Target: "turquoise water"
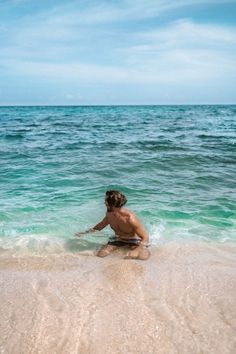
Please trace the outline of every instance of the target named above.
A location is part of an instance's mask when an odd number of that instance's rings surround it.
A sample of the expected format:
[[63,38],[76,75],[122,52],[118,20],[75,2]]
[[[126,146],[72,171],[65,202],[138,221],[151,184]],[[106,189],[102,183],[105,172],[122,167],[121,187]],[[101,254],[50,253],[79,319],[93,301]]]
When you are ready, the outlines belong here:
[[[120,189],[127,195],[128,201],[127,207],[135,211],[142,220],[150,234],[152,245],[173,240],[203,240],[234,241],[236,237],[236,106],[93,106],[89,107],[0,107],[0,245],[2,249],[50,251],[68,250],[75,251],[83,246],[84,239],[76,240],[73,236],[74,232],[83,230],[94,225],[103,217],[105,210],[103,199],[105,191],[112,188]],[[112,231],[108,229],[96,235],[88,235],[87,240],[92,243],[104,243]]]

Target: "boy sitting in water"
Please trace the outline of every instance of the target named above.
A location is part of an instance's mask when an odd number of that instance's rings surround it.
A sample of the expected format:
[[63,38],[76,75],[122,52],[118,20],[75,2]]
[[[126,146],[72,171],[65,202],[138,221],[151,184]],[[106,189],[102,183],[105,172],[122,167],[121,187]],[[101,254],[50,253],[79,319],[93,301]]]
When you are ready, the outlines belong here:
[[83,236],[84,234],[102,230],[104,228],[108,225],[114,230],[115,236],[109,239],[109,242],[101,247],[97,254],[100,257],[105,257],[115,250],[119,247],[130,246],[131,250],[128,253],[125,258],[147,260],[151,254],[147,248],[149,244],[149,237],[141,223],[133,212],[123,207],[126,204],[127,200],[124,194],[119,191],[114,190],[106,191],[105,202],[107,209],[106,215],[103,220],[92,228],[82,233],[79,232],[74,235],[79,236]]

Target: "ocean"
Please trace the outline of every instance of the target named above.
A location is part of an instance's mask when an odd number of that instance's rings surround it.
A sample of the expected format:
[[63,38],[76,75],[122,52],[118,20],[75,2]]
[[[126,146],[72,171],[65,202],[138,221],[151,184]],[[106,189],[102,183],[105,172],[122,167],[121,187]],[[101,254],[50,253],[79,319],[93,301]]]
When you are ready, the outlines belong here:
[[[230,354],[236,353],[236,202],[236,106],[127,106],[71,107],[0,107],[0,345],[0,353],[23,354]],[[105,214],[104,195],[107,189],[120,189],[128,198],[127,206],[139,216],[150,236],[150,256],[149,260],[125,259],[129,248],[120,248],[105,258],[96,257],[97,251],[113,233],[110,228],[78,238],[74,234],[94,226]]]
[[150,235],[150,239],[153,246],[175,240],[191,241],[196,240],[227,242],[236,240],[236,106],[225,105],[211,106],[102,106],[60,107],[0,107],[0,246],[2,251],[40,253],[77,252],[106,242],[112,230],[108,228],[95,235],[88,235],[86,241],[74,239],[74,233],[94,226],[105,215],[104,196],[107,189],[118,189],[124,192],[128,200],[127,207],[133,210],[143,222]]

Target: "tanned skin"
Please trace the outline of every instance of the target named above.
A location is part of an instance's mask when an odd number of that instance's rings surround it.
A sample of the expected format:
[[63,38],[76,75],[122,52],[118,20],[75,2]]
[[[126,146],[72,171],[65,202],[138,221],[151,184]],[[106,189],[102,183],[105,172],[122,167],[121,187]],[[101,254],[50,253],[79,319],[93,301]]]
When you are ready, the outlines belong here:
[[[141,259],[145,260],[149,258],[150,254],[149,250],[145,247],[149,244],[149,237],[142,224],[135,214],[131,211],[123,207],[118,208],[110,205],[105,201],[107,208],[106,215],[102,221],[97,224],[92,228],[84,232],[79,232],[74,235],[78,236],[82,236],[88,233],[102,230],[109,225],[113,229],[117,239],[121,241],[124,240],[137,239],[137,236],[142,239],[139,245],[130,246],[132,250],[127,254],[125,258]],[[118,248],[118,246],[106,244],[99,250],[97,255],[100,257],[104,257],[106,256]]]

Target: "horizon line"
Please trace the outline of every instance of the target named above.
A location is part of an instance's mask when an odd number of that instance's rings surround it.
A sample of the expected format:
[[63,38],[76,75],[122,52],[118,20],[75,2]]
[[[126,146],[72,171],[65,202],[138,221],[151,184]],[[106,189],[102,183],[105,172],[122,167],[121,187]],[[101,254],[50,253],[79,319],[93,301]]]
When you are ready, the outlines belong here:
[[231,106],[236,105],[236,103],[177,103],[179,104],[170,103],[166,104],[164,103],[162,104],[19,104],[1,105],[0,103],[0,108],[15,107],[106,107],[129,106]]

